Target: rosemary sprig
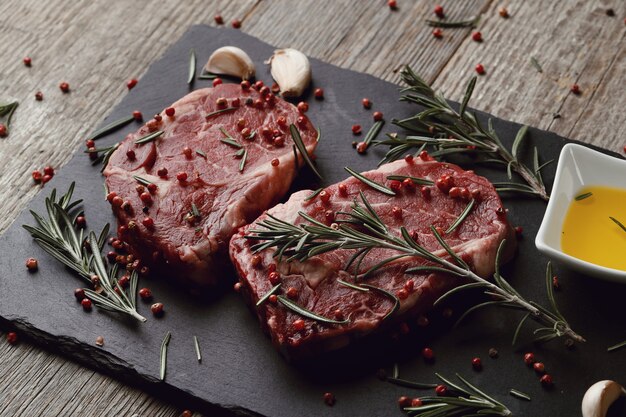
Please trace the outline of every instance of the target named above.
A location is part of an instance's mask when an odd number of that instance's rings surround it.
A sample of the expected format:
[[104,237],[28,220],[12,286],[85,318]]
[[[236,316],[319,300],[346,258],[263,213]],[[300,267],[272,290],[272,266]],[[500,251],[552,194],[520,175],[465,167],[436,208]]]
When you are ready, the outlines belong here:
[[384,124],[384,120],[380,120],[375,122],[366,135],[364,141],[366,147],[369,147],[370,143],[375,139],[376,139],[380,132]]
[[19,105],[17,101],[5,104],[0,104],[0,117],[2,117],[7,116],[5,125],[8,133],[13,115],[16,109]]
[[121,128],[125,126],[134,120],[134,117],[131,115],[114,121],[106,125],[92,133],[89,137],[94,140],[98,139]]
[[247,149],[243,149],[243,152],[239,166],[239,171],[242,172],[243,172],[245,165],[247,161],[247,157],[248,153]]
[[197,149],[196,148],[195,153],[198,155],[204,158],[205,159],[207,159],[207,154],[203,151],[199,149]]
[[124,313],[142,322],[147,320],[137,312],[136,301],[136,296],[138,276],[135,270],[130,274],[129,287],[125,289],[119,285],[117,276],[118,268],[116,264],[109,269],[105,266],[101,253],[105,243],[109,229],[108,223],[97,236],[93,231],[89,234],[88,238],[84,238],[83,229],[78,230],[76,223],[76,218],[83,213],[78,208],[82,200],[71,201],[75,183],[72,183],[66,193],[57,199],[55,188],[45,200],[47,219],[32,211],[31,212],[38,226],[23,225],[42,249],[63,264],[75,272],[91,286],[93,283],[91,277],[95,275],[99,280],[98,286],[93,290],[89,288],[84,289],[85,293],[94,303],[98,307],[105,310]]
[[278,301],[286,307],[296,313],[303,316],[316,321],[328,324],[344,324],[348,323],[348,319],[341,321],[327,318],[319,315],[298,305],[289,299],[281,295],[278,295]]
[[617,225],[624,231],[626,232],[626,226],[620,222],[620,221],[615,218],[611,216],[609,216],[610,221],[611,220]]
[[143,144],[151,142],[155,140],[159,137],[165,132],[161,130],[155,132],[151,133],[148,134],[136,140],[135,139],[135,144]]
[[200,347],[197,336],[194,335],[193,337],[195,350],[196,351],[197,361],[200,362],[202,361],[202,357]]
[[[303,142],[300,134],[298,130],[295,125],[291,124],[290,127],[290,132],[293,140],[297,148],[301,155],[304,160],[314,173],[319,179],[323,180],[323,178],[319,172],[316,168],[313,162],[308,154],[306,147]],[[318,130],[318,139],[319,141],[320,134]]]
[[170,331],[168,331],[165,336],[162,342],[160,350],[160,368],[159,377],[161,381],[165,380],[167,364],[167,355],[168,347],[171,337]]
[[142,177],[135,175],[133,175],[133,179],[134,179],[140,184],[146,186],[147,186],[153,183]]
[[86,153],[95,153],[99,154],[97,158],[92,161],[92,165],[97,165],[98,163],[102,163],[101,172],[105,169],[111,156],[115,150],[119,147],[119,142],[109,147],[103,148],[99,148],[83,151]]
[[592,192],[588,192],[579,195],[575,197],[575,201],[578,201],[583,200],[587,198],[592,196],[593,194]]
[[607,348],[607,352],[611,352],[622,348],[626,346],[626,340]]
[[455,220],[445,232],[445,234],[448,234],[455,230],[463,221],[471,211],[475,203],[475,199],[472,199],[456,220]]
[[479,20],[479,16],[466,20],[460,21],[431,20],[426,20],[427,25],[432,27],[447,28],[461,28],[470,27],[472,28],[477,26]]
[[476,386],[472,384],[457,373],[456,375],[463,385],[455,383],[439,374],[434,374],[450,389],[454,391],[457,396],[426,396],[420,397],[422,405],[415,407],[405,407],[404,411],[411,416],[433,417],[458,416],[478,416],[483,415],[504,416],[508,416],[512,415],[511,411],[502,403],[487,394]]
[[205,119],[209,120],[208,119],[216,115],[218,115],[227,112],[232,111],[237,109],[237,107],[228,107],[223,109],[222,109],[211,112],[205,115]]
[[303,262],[314,256],[340,249],[355,249],[359,250],[348,263],[346,271],[358,257],[363,257],[372,249],[383,248],[395,251],[400,254],[385,259],[364,272],[359,271],[360,262],[355,266],[355,277],[364,280],[382,267],[400,258],[415,257],[427,260],[431,264],[409,269],[406,273],[430,271],[447,273],[472,282],[455,288],[441,296],[434,304],[438,304],[453,294],[469,288],[482,288],[493,300],[473,306],[460,317],[459,322],[472,312],[486,306],[493,305],[525,311],[528,317],[545,326],[537,330],[543,334],[537,339],[545,341],[561,336],[565,336],[580,342],[585,342],[584,338],[574,332],[557,308],[551,285],[552,273],[549,263],[546,273],[546,279],[551,310],[532,301],[528,301],[501,276],[500,271],[501,256],[507,240],[502,241],[496,254],[494,279],[493,283],[475,273],[470,266],[457,255],[432,225],[430,230],[448,256],[440,256],[416,243],[405,228],[401,226],[399,236],[384,223],[370,204],[363,193],[360,193],[361,202],[355,200],[350,211],[338,213],[343,217],[335,220],[339,227],[332,227],[319,222],[303,212],[298,213],[307,223],[296,225],[268,215],[269,219],[263,221],[245,237],[259,242],[252,245],[251,250],[258,252],[275,247],[278,261],[287,256],[287,262],[295,260]]
[[370,179],[348,167],[343,168],[351,175],[360,181],[374,189],[384,194],[394,196],[397,194],[393,190],[375,181]]
[[190,51],[189,66],[187,83],[190,84],[193,82],[195,76],[196,68],[196,55],[194,50],[193,47]]
[[[490,120],[486,128],[481,124],[475,114],[466,110],[476,82],[476,76],[470,80],[458,112],[449,104],[441,94],[436,92],[407,65],[401,73],[402,79],[408,85],[403,92],[400,100],[421,105],[425,109],[407,119],[393,120],[394,124],[406,130],[410,134],[403,136],[391,133],[387,139],[375,142],[376,145],[386,145],[390,147],[385,157],[381,160],[381,164],[397,159],[406,152],[416,148],[420,151],[430,145],[435,149],[431,154],[436,157],[457,154],[471,153],[480,156],[479,162],[493,163],[503,166],[507,172],[510,182],[496,184],[499,191],[520,192],[537,196],[547,201],[549,197],[541,176],[541,171],[550,161],[540,165],[538,151],[534,149],[532,168],[524,164],[519,157],[520,150],[528,128],[524,125],[518,132],[510,152],[502,143]],[[514,171],[526,182],[524,183],[512,182]]]

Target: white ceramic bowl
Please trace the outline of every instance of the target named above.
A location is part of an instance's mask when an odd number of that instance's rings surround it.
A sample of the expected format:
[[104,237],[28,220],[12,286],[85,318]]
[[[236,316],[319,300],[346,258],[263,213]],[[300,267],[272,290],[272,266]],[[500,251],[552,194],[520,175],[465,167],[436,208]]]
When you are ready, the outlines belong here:
[[603,186],[619,188],[626,188],[626,160],[615,158],[577,144],[566,144],[561,151],[552,192],[547,208],[535,241],[537,249],[551,258],[585,274],[612,281],[626,283],[626,271],[603,267],[574,257],[563,252],[561,246],[561,234],[566,213],[572,200],[578,195],[581,188],[589,186]]

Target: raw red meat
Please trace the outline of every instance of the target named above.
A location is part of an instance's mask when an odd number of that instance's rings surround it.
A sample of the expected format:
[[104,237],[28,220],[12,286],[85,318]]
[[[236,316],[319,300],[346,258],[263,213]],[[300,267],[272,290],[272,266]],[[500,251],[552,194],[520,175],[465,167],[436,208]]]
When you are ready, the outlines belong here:
[[[486,179],[452,164],[416,158],[411,161],[400,160],[363,174],[368,178],[389,186],[388,175],[401,175],[428,179],[434,182],[446,175],[450,176],[450,185],[473,192],[476,204],[463,222],[450,234],[443,234],[468,205],[468,196],[450,197],[459,191],[440,190],[436,185],[429,186],[430,196],[424,197],[419,187],[404,186],[393,196],[386,195],[353,178],[326,188],[331,197],[326,204],[319,196],[309,201],[304,201],[311,191],[298,191],[285,203],[268,210],[274,217],[296,224],[304,222],[297,212],[302,210],[319,221],[329,224],[338,211],[348,211],[361,190],[384,222],[398,235],[403,224],[420,245],[442,256],[447,256],[431,232],[430,225],[440,229],[447,243],[481,276],[490,277],[493,272],[497,248],[505,237],[509,243],[503,259],[509,259],[515,247],[514,233],[508,222],[500,199],[491,183]],[[378,291],[361,292],[338,283],[338,279],[354,283],[354,274],[343,270],[355,250],[338,250],[320,255],[303,262],[281,262],[276,265],[282,284],[278,294],[284,294],[291,287],[297,289],[296,304],[324,317],[348,319],[348,324],[338,325],[321,323],[296,314],[282,305],[267,302],[256,308],[255,303],[274,286],[267,277],[276,261],[273,248],[260,252],[254,262],[250,246],[257,242],[242,237],[252,229],[261,229],[258,223],[268,217],[264,214],[251,225],[246,226],[231,239],[230,255],[242,283],[242,292],[257,314],[262,326],[270,335],[275,346],[287,356],[295,359],[346,346],[352,339],[375,331],[381,327],[384,318],[395,304],[392,298]],[[427,311],[439,296],[462,282],[459,278],[443,273],[405,273],[405,269],[426,263],[420,258],[403,258],[384,267],[364,282],[397,295],[400,300],[400,308],[391,318],[397,321]],[[381,261],[399,253],[385,249],[377,249],[370,252],[361,265],[360,271],[364,271]]]
[[[174,114],[172,118],[163,111],[160,120],[152,119],[136,132],[127,136],[112,155],[104,172],[107,188],[128,203],[120,207],[112,205],[117,218],[120,238],[129,243],[133,253],[146,264],[171,273],[178,279],[200,287],[215,283],[222,276],[227,276],[223,267],[228,268],[227,245],[234,231],[253,220],[264,210],[276,203],[287,191],[295,175],[293,141],[289,132],[289,124],[295,124],[310,155],[315,150],[318,135],[310,121],[299,113],[293,105],[272,96],[264,97],[254,89],[243,89],[239,84],[223,84],[213,88],[196,90],[173,104]],[[135,140],[161,129],[164,133],[152,142],[136,145]],[[241,147],[222,142],[228,133]],[[156,185],[156,191],[150,192],[143,179]],[[218,114],[211,114],[219,109],[232,108]],[[272,164],[272,159],[278,159],[278,165]],[[239,169],[245,157],[245,164]]]

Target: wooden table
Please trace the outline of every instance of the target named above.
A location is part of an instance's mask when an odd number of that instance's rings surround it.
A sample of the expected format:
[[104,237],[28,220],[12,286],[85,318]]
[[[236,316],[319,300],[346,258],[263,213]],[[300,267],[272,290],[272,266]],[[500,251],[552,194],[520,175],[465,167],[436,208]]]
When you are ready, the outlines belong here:
[[[469,0],[461,2],[443,1],[449,21],[479,16],[483,42],[472,41],[470,29],[443,29],[443,38],[437,40],[423,20],[433,17],[434,1],[398,0],[398,11],[389,10],[385,0],[236,0],[136,1],[4,0],[0,3],[0,101],[19,100],[9,136],[0,140],[0,191],[4,216],[0,218],[0,232],[4,231],[40,188],[34,187],[29,172],[47,165],[61,167],[90,132],[126,93],[126,80],[140,78],[149,65],[193,23],[215,24],[213,16],[220,13],[228,25],[233,18],[242,20],[242,30],[272,44],[297,48],[308,54],[337,65],[369,73],[399,83],[398,68],[407,63],[450,98],[459,100],[478,62],[484,65],[487,73],[479,79],[471,106],[513,120],[620,152],[626,141],[626,41],[626,3],[618,0],[516,1]],[[177,416],[185,405],[163,401],[24,342],[15,346],[0,342],[0,415],[7,416]],[[62,94],[57,85],[66,80],[71,86],[71,94]],[[505,5],[511,17],[503,19],[497,11]],[[32,57],[32,68],[26,68],[21,61],[24,56]],[[582,89],[578,96],[569,91],[575,82]],[[43,91],[44,101],[34,101],[36,91]],[[542,67],[542,73],[530,62],[533,56]]]

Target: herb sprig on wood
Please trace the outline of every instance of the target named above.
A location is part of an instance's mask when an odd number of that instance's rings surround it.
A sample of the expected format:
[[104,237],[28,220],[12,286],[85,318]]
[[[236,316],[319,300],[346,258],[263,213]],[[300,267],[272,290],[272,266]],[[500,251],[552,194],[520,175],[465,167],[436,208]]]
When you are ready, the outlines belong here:
[[[84,237],[84,230],[77,227],[76,222],[77,217],[83,214],[79,206],[83,200],[71,200],[75,186],[73,182],[66,193],[57,199],[56,188],[45,201],[47,217],[44,217],[33,211],[31,212],[38,226],[23,225],[42,249],[64,265],[74,271],[89,284],[90,288],[84,288],[85,293],[97,307],[102,309],[126,314],[142,322],[147,320],[137,312],[136,298],[138,278],[136,270],[130,274],[128,288],[124,288],[119,284],[117,263],[108,269],[101,254],[109,231],[108,223],[98,235],[91,231],[88,237]],[[94,276],[98,277],[95,285]]]
[[[526,312],[515,332],[514,343],[524,323],[529,317],[543,326],[534,331],[540,341],[547,341],[563,335],[581,343],[586,340],[573,330],[557,308],[552,289],[552,272],[549,264],[546,273],[547,290],[551,308],[546,308],[533,301],[528,301],[503,278],[500,272],[501,257],[507,241],[503,240],[498,249],[495,263],[494,284],[476,273],[446,242],[436,228],[431,226],[431,231],[445,253],[441,256],[416,243],[406,228],[400,226],[399,235],[383,222],[363,193],[360,193],[361,202],[355,200],[349,212],[341,212],[333,225],[329,226],[316,220],[303,212],[298,213],[307,222],[296,225],[269,215],[269,219],[263,221],[245,237],[255,242],[251,248],[255,253],[275,247],[275,256],[280,260],[284,259],[288,262],[295,260],[302,262],[318,255],[340,249],[357,249],[356,254],[349,260],[346,271],[354,264],[355,281],[364,281],[376,271],[388,264],[402,258],[420,258],[426,260],[427,264],[407,269],[406,274],[432,272],[447,273],[459,278],[459,282],[473,281],[454,288],[440,297],[435,304],[439,303],[453,294],[466,289],[480,288],[493,299],[471,307],[459,318],[458,323],[472,312],[480,308],[493,305]],[[390,249],[399,253],[382,260],[374,266],[365,271],[361,271],[359,258],[366,256],[368,252],[376,248]]]
[[[390,148],[380,164],[397,159],[413,149],[420,151],[429,145],[435,149],[431,154],[436,157],[457,154],[471,153],[480,157],[479,161],[499,165],[506,169],[510,181],[495,184],[498,191],[517,192],[533,195],[547,201],[549,197],[542,178],[541,170],[552,161],[540,163],[537,147],[533,151],[533,164],[531,168],[521,161],[520,156],[523,142],[528,129],[524,125],[518,132],[510,150],[504,146],[489,119],[487,128],[482,125],[475,114],[466,110],[476,83],[476,76],[470,80],[459,110],[455,110],[441,94],[435,91],[407,65],[401,72],[402,79],[408,86],[402,90],[401,100],[423,106],[424,110],[408,118],[400,120],[394,119],[393,123],[410,133],[404,136],[392,134],[386,139],[375,141],[376,146],[386,145]],[[517,173],[526,183],[522,183],[513,181],[513,173]]]
[[3,136],[9,135],[9,131],[12,117],[19,104],[17,101],[5,104],[0,104],[0,117],[6,116],[6,121],[4,124],[6,130],[3,134]]

